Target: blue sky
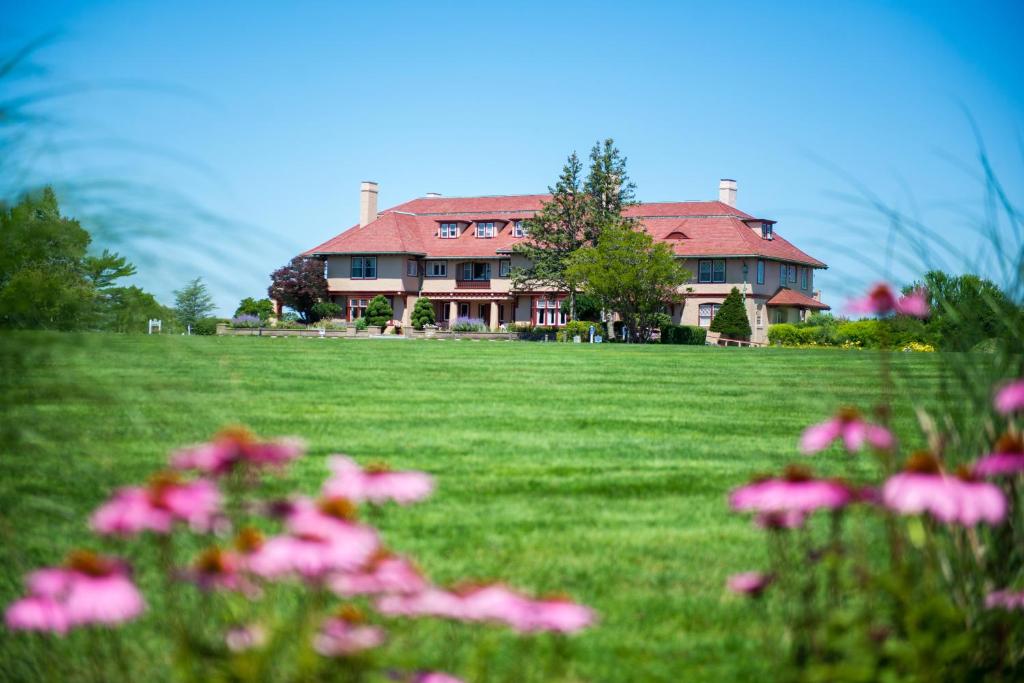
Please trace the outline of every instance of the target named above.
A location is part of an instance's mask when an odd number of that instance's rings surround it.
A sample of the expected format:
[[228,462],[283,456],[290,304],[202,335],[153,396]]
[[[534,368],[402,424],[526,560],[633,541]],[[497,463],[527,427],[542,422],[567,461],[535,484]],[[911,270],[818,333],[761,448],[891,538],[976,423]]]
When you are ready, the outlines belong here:
[[[967,258],[977,252],[976,239],[964,225],[963,213],[982,211],[976,144],[965,111],[974,116],[1002,182],[1015,192],[1023,178],[1024,49],[1019,39],[1024,7],[1021,2],[631,3],[332,3],[182,2],[16,2],[3,7],[7,48],[47,31],[60,31],[59,38],[35,56],[55,82],[103,86],[60,100],[58,113],[69,130],[86,143],[37,166],[40,173],[125,178],[179,194],[218,220],[179,210],[161,218],[163,241],[121,240],[115,247],[143,261],[137,281],[167,301],[171,290],[193,276],[208,280],[223,314],[231,314],[239,297],[263,295],[270,270],[358,220],[358,183],[366,178],[380,182],[384,207],[433,191],[449,195],[508,194],[544,191],[571,150],[585,151],[598,139],[611,135],[626,155],[641,200],[713,199],[721,176],[739,180],[739,208],[779,220],[778,231],[832,267],[817,279],[831,303],[841,303],[851,288],[878,279],[873,263],[898,280],[913,277],[913,265],[885,259],[885,223],[845,197],[861,186],[957,240]],[[129,217],[121,230],[145,230],[144,218]]]

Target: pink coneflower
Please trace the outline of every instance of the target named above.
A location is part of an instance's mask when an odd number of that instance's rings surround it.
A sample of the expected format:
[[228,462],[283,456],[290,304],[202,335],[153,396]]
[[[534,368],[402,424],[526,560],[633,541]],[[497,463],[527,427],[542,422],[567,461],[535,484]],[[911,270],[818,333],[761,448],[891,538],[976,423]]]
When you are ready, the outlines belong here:
[[919,288],[904,296],[897,296],[890,286],[883,282],[874,286],[865,297],[850,301],[847,306],[850,312],[883,315],[894,313],[925,319],[929,314],[930,310],[928,301],[929,297],[926,290]]
[[303,442],[296,439],[284,439],[273,441],[259,441],[248,429],[241,427],[230,427],[219,432],[212,441],[184,449],[172,454],[171,463],[175,469],[196,470],[205,474],[220,475],[227,474],[237,467],[244,466],[255,468],[266,467],[279,467],[301,456],[305,450]]
[[1002,414],[1008,414],[1019,411],[1024,410],[1024,379],[1018,379],[1007,384],[1000,389],[997,393],[994,400],[994,404],[997,411]]
[[412,679],[414,683],[465,683],[463,680],[449,674],[440,672],[426,672],[418,674]]
[[106,535],[133,535],[143,531],[169,533],[175,521],[186,522],[193,530],[204,532],[209,530],[219,515],[221,496],[215,485],[205,480],[186,482],[181,480],[175,472],[164,472],[153,477],[147,487],[130,487],[119,489],[112,499],[96,510],[91,519],[91,527],[98,533]]
[[212,545],[201,552],[191,566],[183,572],[184,577],[194,583],[203,590],[249,591],[253,588],[246,580],[242,573],[243,559],[239,554]]
[[819,509],[834,509],[844,507],[855,499],[855,493],[844,483],[839,481],[814,479],[808,470],[801,467],[791,466],[786,469],[784,477],[760,480],[734,490],[730,496],[730,505],[735,510],[768,513],[809,513]]
[[246,559],[246,566],[254,573],[269,578],[295,574],[307,579],[320,579],[332,573],[357,571],[367,563],[380,546],[375,530],[354,522],[355,507],[343,498],[322,499],[318,504],[303,498],[290,505],[284,520],[289,534],[268,539]]
[[955,477],[941,471],[938,461],[931,454],[921,453],[913,456],[909,461],[906,470],[889,478],[882,489],[882,500],[885,506],[903,514],[918,514],[927,513],[941,522],[972,526],[980,522],[995,525],[1002,522],[1007,513],[1007,501],[1002,491],[991,483],[974,481],[965,472]]
[[355,572],[338,574],[331,577],[328,582],[330,589],[339,596],[346,597],[389,593],[408,594],[416,593],[426,588],[426,581],[410,560],[382,551],[370,560],[368,566]]
[[1007,434],[1000,438],[995,445],[993,452],[981,458],[973,465],[972,472],[978,476],[989,477],[1015,475],[1024,472],[1024,443],[1019,437]]
[[65,566],[38,570],[29,575],[26,582],[29,592],[28,596],[10,605],[4,618],[10,629],[50,631],[63,634],[68,628],[94,624],[115,625],[134,618],[144,610],[144,602],[141,595],[129,577],[127,567],[122,562],[85,551],[78,551],[71,554]]
[[833,418],[805,429],[800,440],[800,450],[807,455],[818,453],[826,448],[838,439],[841,439],[846,450],[851,453],[859,452],[866,443],[877,450],[890,450],[894,444],[894,437],[888,429],[865,421],[855,408],[843,408]]
[[760,572],[752,571],[737,574],[730,576],[727,581],[727,588],[734,593],[756,597],[760,596],[767,587],[771,584],[773,580],[771,576]]
[[526,632],[548,632],[566,634],[576,633],[592,625],[596,619],[594,612],[590,608],[563,597],[551,597],[530,601],[526,609],[525,619],[513,625],[518,630]]
[[375,605],[378,612],[391,616],[418,617],[436,617],[461,620],[466,618],[462,598],[458,595],[440,588],[430,586],[419,592],[407,595],[399,594],[384,595],[378,598]]
[[345,606],[333,617],[326,620],[313,640],[313,647],[319,654],[329,657],[350,656],[381,645],[385,639],[385,632],[379,627],[365,624],[362,613],[350,606]]
[[345,456],[332,456],[328,462],[333,474],[323,485],[323,495],[330,497],[340,497],[355,501],[365,501],[377,504],[392,501],[404,505],[420,501],[428,497],[434,489],[434,480],[429,474],[416,471],[392,471],[385,465],[372,465],[364,469],[351,459]]
[[1001,608],[1007,610],[1017,610],[1024,609],[1024,591],[999,590],[990,593],[986,596],[985,605],[989,609]]

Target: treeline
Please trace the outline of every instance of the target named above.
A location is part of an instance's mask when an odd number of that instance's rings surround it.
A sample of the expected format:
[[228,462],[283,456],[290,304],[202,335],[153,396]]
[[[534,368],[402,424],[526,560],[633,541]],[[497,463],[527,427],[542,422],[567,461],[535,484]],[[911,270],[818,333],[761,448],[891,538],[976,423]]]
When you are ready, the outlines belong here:
[[175,310],[159,303],[153,295],[136,286],[120,284],[122,280],[137,273],[136,267],[124,257],[107,249],[98,254],[89,254],[92,237],[76,220],[62,215],[55,192],[49,187],[24,196],[14,205],[0,205],[0,329],[100,330],[122,332],[146,332],[148,319],[162,319],[165,332],[176,329]]
[[1010,349],[1021,349],[1024,336],[1024,310],[991,281],[972,274],[952,275],[939,271],[929,271],[922,280],[909,285],[904,293],[923,288],[929,294],[930,314],[924,319],[899,315],[881,319],[850,320],[828,314],[813,314],[804,323],[771,325],[768,337],[771,343],[786,346],[841,346],[867,348],[889,347],[912,348],[923,345],[947,351],[985,350],[997,345]]

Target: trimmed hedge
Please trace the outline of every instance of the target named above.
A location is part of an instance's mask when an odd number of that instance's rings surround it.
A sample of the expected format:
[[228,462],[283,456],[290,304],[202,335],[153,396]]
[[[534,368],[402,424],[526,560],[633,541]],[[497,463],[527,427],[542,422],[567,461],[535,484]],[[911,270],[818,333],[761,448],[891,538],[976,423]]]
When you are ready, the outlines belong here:
[[558,328],[547,326],[536,326],[532,327],[522,327],[517,330],[518,339],[526,341],[543,341],[546,335],[549,341],[557,341],[557,336]]
[[662,344],[699,345],[704,345],[706,341],[707,330],[697,326],[669,324],[661,327],[660,334],[660,340]]

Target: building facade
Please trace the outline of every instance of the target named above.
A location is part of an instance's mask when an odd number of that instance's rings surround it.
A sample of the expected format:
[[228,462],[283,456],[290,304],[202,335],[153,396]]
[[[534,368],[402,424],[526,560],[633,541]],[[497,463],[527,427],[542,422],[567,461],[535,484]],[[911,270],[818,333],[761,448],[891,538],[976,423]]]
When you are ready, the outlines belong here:
[[[396,319],[408,324],[417,298],[426,297],[432,302],[439,325],[446,325],[459,318],[476,318],[493,329],[514,324],[562,326],[567,320],[561,309],[564,291],[516,291],[510,276],[513,269],[529,265],[513,248],[525,238],[524,222],[540,210],[549,195],[451,197],[429,194],[380,212],[377,208],[378,184],[363,181],[360,191],[360,222],[304,254],[324,259],[330,299],[342,307],[345,319],[360,318],[373,296],[383,295],[390,301]],[[681,302],[666,307],[676,323],[707,327],[732,286],[744,294],[754,342],[765,342],[770,324],[801,321],[810,310],[827,310],[814,286],[814,271],[828,267],[779,236],[773,220],[751,216],[736,208],[736,181],[721,180],[718,201],[657,202],[631,206],[625,212],[658,240],[668,243],[693,276],[680,290]]]

